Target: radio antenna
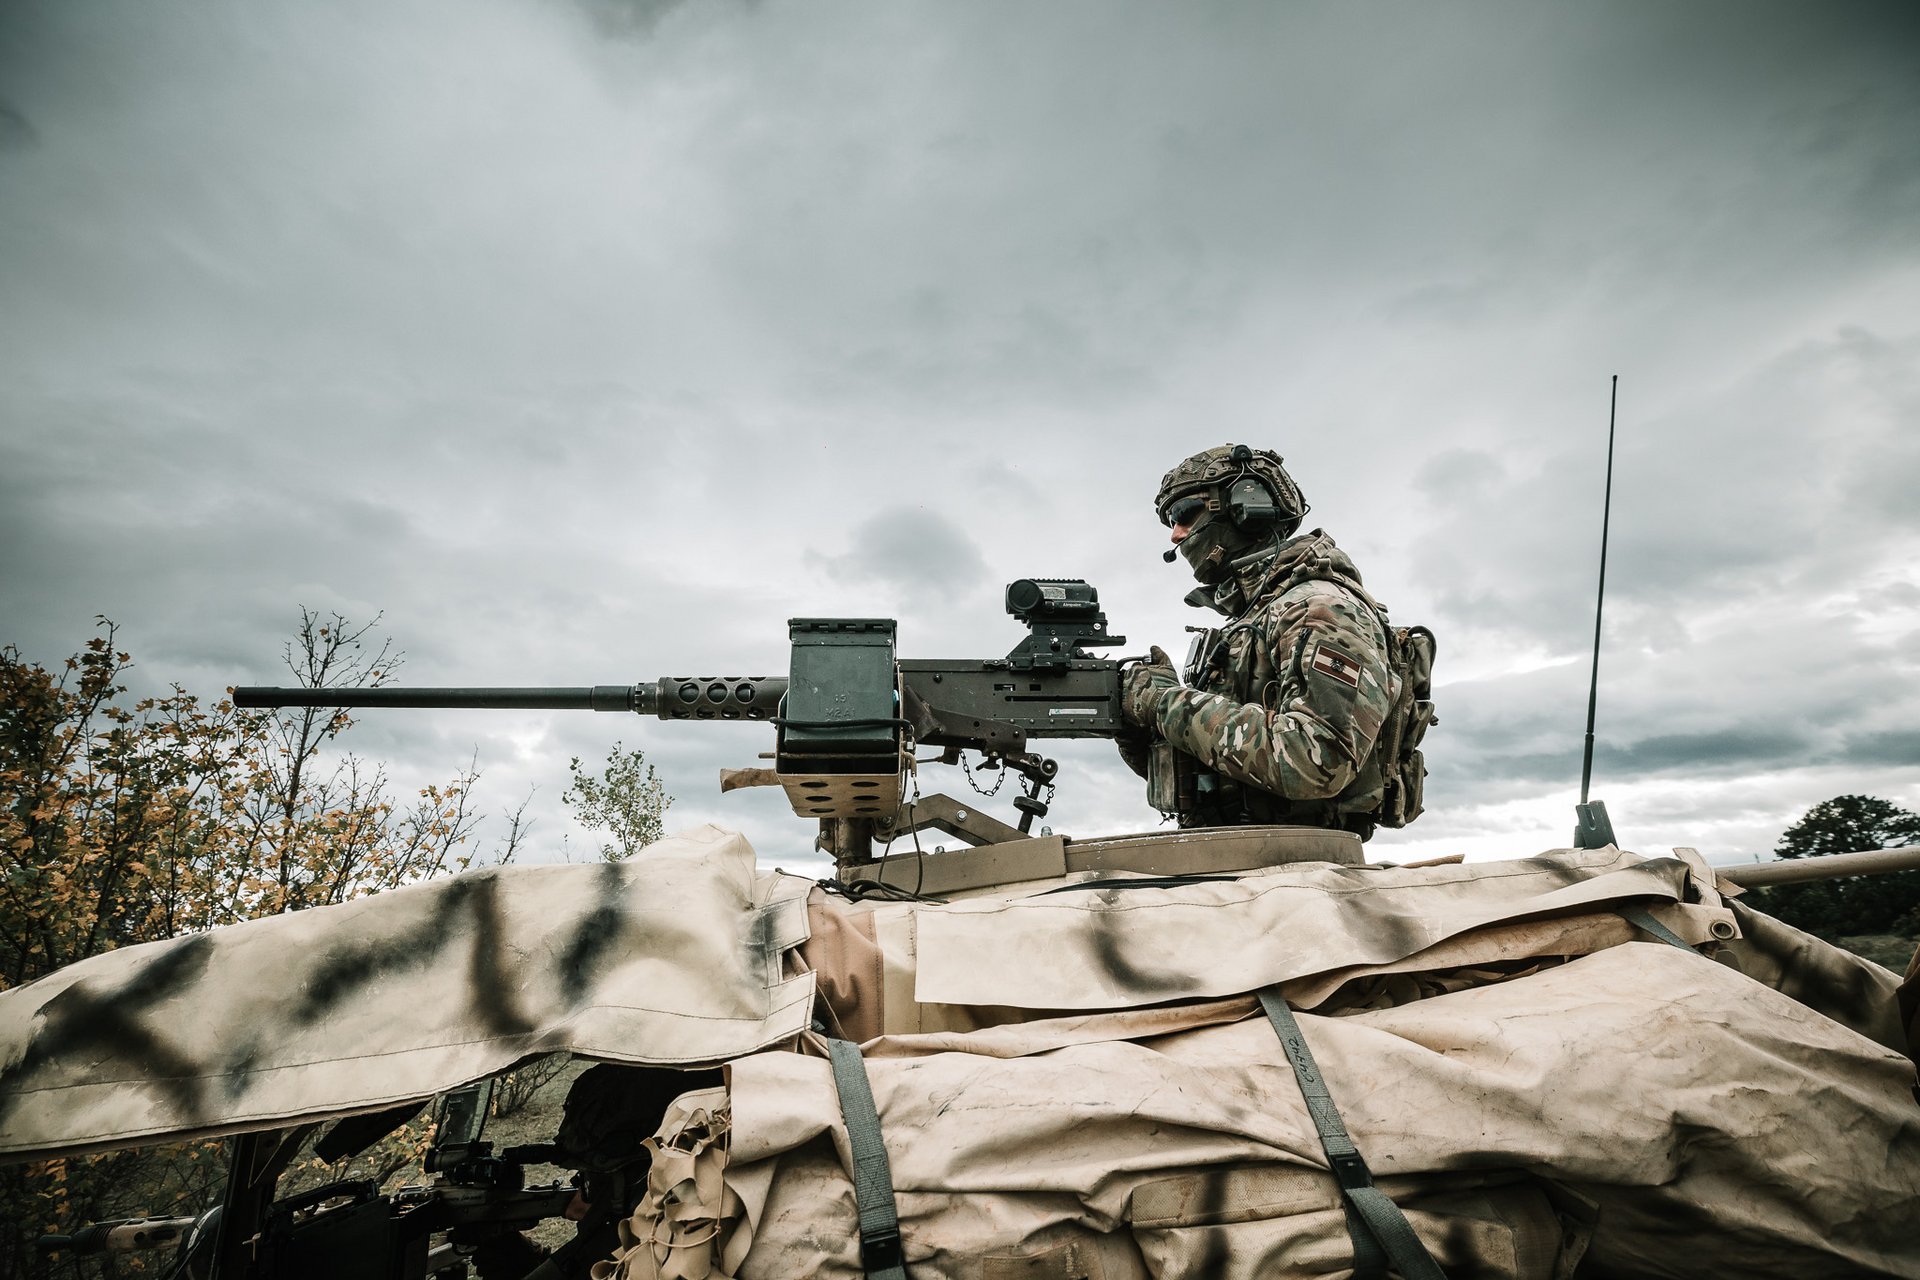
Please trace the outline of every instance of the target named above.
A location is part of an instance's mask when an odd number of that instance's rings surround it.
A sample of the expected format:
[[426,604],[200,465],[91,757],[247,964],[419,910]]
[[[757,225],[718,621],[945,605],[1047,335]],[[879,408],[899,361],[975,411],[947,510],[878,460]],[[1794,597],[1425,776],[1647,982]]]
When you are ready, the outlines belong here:
[[1576,827],[1574,842],[1575,848],[1599,848],[1617,843],[1603,801],[1588,802],[1592,768],[1597,704],[1597,688],[1602,629],[1616,416],[1618,375],[1613,375],[1611,381],[1607,461],[1593,650],[1579,802],[1576,807]]

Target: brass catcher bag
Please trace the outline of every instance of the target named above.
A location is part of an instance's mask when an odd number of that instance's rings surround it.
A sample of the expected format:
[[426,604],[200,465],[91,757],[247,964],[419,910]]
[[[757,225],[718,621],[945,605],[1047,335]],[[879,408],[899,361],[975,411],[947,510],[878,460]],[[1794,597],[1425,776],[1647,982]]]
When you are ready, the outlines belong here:
[[1180,751],[1164,739],[1156,738],[1150,748],[1148,759],[1148,801],[1151,807],[1165,814],[1192,813],[1198,806],[1198,781],[1200,770],[1198,761],[1190,754]]

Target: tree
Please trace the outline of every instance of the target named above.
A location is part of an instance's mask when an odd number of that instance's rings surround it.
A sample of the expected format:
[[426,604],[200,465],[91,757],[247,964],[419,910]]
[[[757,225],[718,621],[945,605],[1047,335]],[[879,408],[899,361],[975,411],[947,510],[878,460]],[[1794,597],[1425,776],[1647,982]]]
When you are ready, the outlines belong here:
[[[99,952],[246,919],[344,900],[467,865],[461,853],[478,820],[468,800],[477,773],[470,767],[403,806],[392,799],[384,771],[337,747],[352,721],[345,711],[310,708],[275,713],[239,711],[224,699],[209,708],[177,686],[168,695],[127,702],[124,677],[133,660],[115,646],[115,626],[102,618],[99,633],[57,673],[23,661],[15,649],[0,650],[0,988],[17,985]],[[385,680],[400,660],[384,646],[361,657],[366,628],[304,611],[286,660],[299,683],[312,687]]]
[[572,781],[561,798],[586,829],[604,832],[611,838],[601,844],[601,855],[608,861],[620,861],[662,837],[664,813],[673,801],[640,750],[625,751],[616,741],[598,778],[584,773],[580,758],[574,756],[568,765]]
[[1775,853],[1784,858],[1861,851],[1920,844],[1920,815],[1873,796],[1843,795],[1814,805],[1805,815],[1784,832]]
[[116,648],[114,624],[101,620],[99,633],[56,674],[24,662],[13,648],[0,652],[0,988],[28,982],[73,961],[129,943],[172,936],[199,922],[193,906],[200,855],[209,843],[208,816],[238,800],[248,726],[230,707],[207,713],[181,692],[124,706],[120,679],[132,659]]
[[490,1105],[494,1116],[505,1117],[520,1112],[550,1083],[570,1065],[571,1059],[567,1053],[554,1053],[528,1061],[497,1078]]
[[[254,767],[241,803],[221,832],[237,843],[228,852],[228,871],[234,882],[233,918],[241,919],[341,901],[465,867],[471,860],[454,852],[470,838],[478,819],[468,806],[477,771],[470,765],[446,784],[429,785],[403,810],[389,798],[385,770],[350,753],[332,754],[329,750],[354,722],[345,709],[299,708],[252,717],[248,724],[261,734],[249,761]],[[380,618],[356,627],[336,613],[326,620],[302,608],[300,627],[282,654],[298,685],[314,688],[385,684],[404,659],[383,641],[369,653],[366,639]]]
[[[0,989],[21,985],[90,955],[236,921],[344,900],[467,866],[463,848],[478,822],[468,799],[477,774],[471,766],[404,805],[392,798],[385,772],[340,748],[352,719],[342,711],[245,712],[223,699],[209,706],[177,686],[163,696],[129,700],[124,678],[133,659],[117,647],[117,627],[105,618],[82,650],[52,670],[28,662],[12,647],[0,651]],[[73,1220],[202,1206],[218,1191],[221,1162],[208,1144],[0,1167],[0,1274],[35,1274],[32,1236]],[[401,656],[368,639],[372,627],[304,610],[285,659],[297,682],[311,687],[382,682],[398,667]],[[524,828],[516,814],[506,854]]]
[[[1784,921],[1830,940],[1887,932],[1920,934],[1920,870],[1769,887],[1755,892],[1760,907]],[[1920,844],[1920,815],[1878,797],[1841,795],[1815,805],[1784,832],[1775,851],[1782,859]]]

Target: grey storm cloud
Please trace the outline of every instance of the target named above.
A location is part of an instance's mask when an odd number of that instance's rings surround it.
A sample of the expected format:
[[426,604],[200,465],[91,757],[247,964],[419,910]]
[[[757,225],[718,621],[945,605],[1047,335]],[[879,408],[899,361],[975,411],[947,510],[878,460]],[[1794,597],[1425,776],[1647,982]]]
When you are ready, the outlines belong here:
[[[992,588],[1019,575],[1088,577],[1131,651],[1183,648],[1186,586],[1147,501],[1173,461],[1229,438],[1277,449],[1399,623],[1428,623],[1441,637],[1428,818],[1382,845],[1437,853],[1560,840],[1577,770],[1599,539],[1609,374],[1621,376],[1598,758],[1604,773],[1701,844],[1753,842],[1832,790],[1879,786],[1920,805],[1908,724],[1920,723],[1920,376],[1920,9],[1899,3],[1243,5],[427,0],[415,5],[15,0],[0,17],[0,642],[53,662],[110,615],[153,685],[269,679],[300,605],[384,619],[417,683],[615,683],[691,669],[781,671],[787,617],[899,615],[903,653],[1004,653],[1016,634]],[[436,777],[473,754],[502,798],[536,788],[552,836],[566,760],[621,738],[661,764],[684,820],[736,821],[768,847],[806,849],[774,793],[714,794],[713,772],[766,748],[744,728],[709,737],[603,718],[416,717],[361,722],[400,775]],[[1060,812],[1081,831],[1152,828],[1139,788],[1099,743],[1064,750]]]
[[0,152],[29,147],[35,143],[36,135],[30,122],[20,113],[0,99]]
[[988,566],[979,548],[962,529],[937,512],[898,506],[878,512],[853,527],[848,534],[849,550],[835,554],[812,553],[810,557],[832,578],[844,582],[875,582],[900,589],[910,596],[968,594],[985,580]]
[[1609,744],[1603,752],[1596,750],[1596,765],[1656,773],[1675,769],[1698,773],[1722,772],[1730,768],[1751,768],[1807,760],[1815,745],[1810,736],[1790,728],[1755,726],[1700,733],[1656,735],[1621,745]]
[[1916,760],[1920,760],[1920,730],[1900,729],[1867,734],[1849,735],[1845,737],[1842,759],[1849,763],[1911,767]]

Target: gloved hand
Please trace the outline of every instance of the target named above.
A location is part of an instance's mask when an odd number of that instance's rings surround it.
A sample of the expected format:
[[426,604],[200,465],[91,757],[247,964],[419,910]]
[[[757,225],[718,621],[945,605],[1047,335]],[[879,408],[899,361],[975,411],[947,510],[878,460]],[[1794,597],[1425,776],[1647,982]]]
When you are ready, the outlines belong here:
[[1117,726],[1113,739],[1119,755],[1127,767],[1143,779],[1148,777],[1150,753],[1157,736],[1154,730],[1127,722],[1123,715],[1121,723]]
[[1165,696],[1182,686],[1168,656],[1158,645],[1151,648],[1148,660],[1128,669],[1124,675],[1121,697],[1121,712],[1129,723],[1150,727],[1156,723],[1159,708]]

